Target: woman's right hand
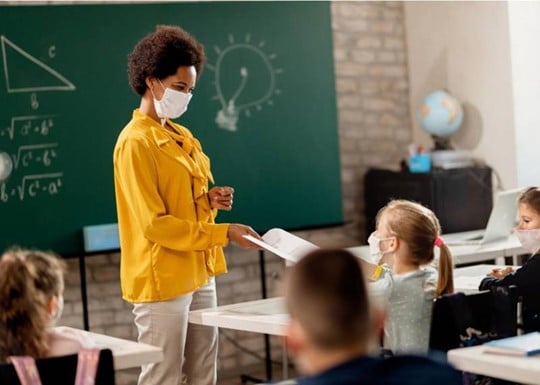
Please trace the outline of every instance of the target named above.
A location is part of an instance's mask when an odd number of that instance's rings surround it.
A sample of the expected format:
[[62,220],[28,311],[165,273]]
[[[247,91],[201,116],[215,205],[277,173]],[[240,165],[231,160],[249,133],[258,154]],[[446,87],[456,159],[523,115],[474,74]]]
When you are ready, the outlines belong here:
[[243,248],[252,249],[260,249],[259,246],[249,241],[248,239],[244,238],[244,235],[250,235],[258,239],[262,240],[258,233],[253,230],[250,226],[239,224],[230,224],[228,230],[227,235],[229,239]]

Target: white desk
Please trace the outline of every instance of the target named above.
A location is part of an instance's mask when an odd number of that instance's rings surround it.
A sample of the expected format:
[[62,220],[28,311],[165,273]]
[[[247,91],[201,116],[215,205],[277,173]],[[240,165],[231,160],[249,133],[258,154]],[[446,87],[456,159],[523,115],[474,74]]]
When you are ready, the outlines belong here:
[[[286,327],[288,320],[288,316],[284,302],[283,297],[270,298],[222,306],[212,309],[203,309],[189,312],[189,322],[197,324],[221,327],[231,329],[280,336],[284,336]],[[497,265],[484,265],[480,265],[464,267],[454,269],[455,291],[463,291],[468,292],[477,291],[478,285],[487,272],[488,272]],[[460,279],[463,277],[467,279]]]
[[465,293],[478,292],[478,287],[482,279],[494,268],[500,268],[513,267],[514,270],[520,268],[520,266],[512,265],[514,266],[502,265],[479,264],[465,267],[459,267],[454,269],[454,286],[456,292],[460,291]]
[[[189,322],[196,324],[219,327],[236,330],[245,331],[278,336],[285,336],[287,323],[289,318],[285,305],[283,296],[240,303],[221,306],[211,309],[202,309],[189,312]],[[487,272],[491,271],[496,265],[479,265],[459,268],[454,269],[455,291],[477,291],[478,285]],[[284,349],[283,360],[283,378],[286,379],[288,375],[287,370],[287,354]],[[468,279],[459,282],[460,277],[467,277]]]
[[214,309],[206,309],[191,311],[189,314],[189,322],[197,324],[221,327],[231,329],[280,336],[284,336],[286,327],[289,317],[286,310],[283,297],[270,298],[228,305],[218,307]]
[[[515,234],[512,234],[506,239],[495,241],[481,245],[464,245],[460,246],[452,245],[448,245],[451,251],[456,265],[478,262],[495,259],[498,264],[504,265],[504,257],[512,257],[521,254],[528,253],[522,247],[519,240]],[[442,237],[447,243],[457,239],[462,239],[468,235],[477,235],[478,231],[465,232],[449,234],[443,234]],[[514,259],[514,265],[517,263]]]
[[161,348],[146,344],[96,333],[86,331],[65,326],[58,326],[59,330],[65,330],[72,335],[80,335],[95,345],[95,347],[102,349],[107,348],[111,350],[114,360],[114,364],[115,370],[119,370],[133,367],[137,367],[146,364],[163,361],[163,353]]
[[525,384],[533,384],[540,385],[540,357],[523,357],[485,353],[482,345],[473,347],[454,349],[449,351],[447,357],[448,361],[458,369],[467,372],[484,375]]
[[[495,260],[498,265],[504,265],[504,258],[526,253],[515,235],[512,235],[504,240],[491,242],[483,245],[449,245],[454,261],[455,266],[466,264],[475,263],[492,260]],[[365,245],[348,248],[352,253],[361,257],[369,257],[369,245]],[[465,232],[450,234],[446,234],[442,236],[446,242],[457,239],[463,239],[463,236],[477,233],[478,231]],[[517,263],[514,261],[514,265]]]

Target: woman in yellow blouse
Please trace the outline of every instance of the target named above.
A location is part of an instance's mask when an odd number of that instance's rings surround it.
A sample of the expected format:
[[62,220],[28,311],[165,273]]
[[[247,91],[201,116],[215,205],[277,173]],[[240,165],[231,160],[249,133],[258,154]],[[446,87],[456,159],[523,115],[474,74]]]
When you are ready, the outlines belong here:
[[214,276],[226,272],[226,264],[222,248],[231,240],[244,248],[257,248],[242,235],[259,236],[251,227],[239,224],[216,224],[214,220],[218,210],[231,210],[234,190],[230,187],[214,187],[208,190],[208,182],[213,183],[209,159],[203,152],[200,144],[188,129],[170,120],[177,118],[186,110],[205,60],[203,47],[188,33],[179,27],[159,26],[156,30],[139,41],[127,59],[130,86],[142,97],[140,107],[133,112],[132,118],[119,135],[114,152],[114,166],[115,188],[121,247],[121,283],[123,298],[134,305],[133,311],[140,341],[163,347],[164,359],[161,363],[144,365],[139,380],[139,385],[180,384],[186,375],[189,384],[208,385],[216,383],[217,329],[188,324],[187,312],[200,308],[217,306]]

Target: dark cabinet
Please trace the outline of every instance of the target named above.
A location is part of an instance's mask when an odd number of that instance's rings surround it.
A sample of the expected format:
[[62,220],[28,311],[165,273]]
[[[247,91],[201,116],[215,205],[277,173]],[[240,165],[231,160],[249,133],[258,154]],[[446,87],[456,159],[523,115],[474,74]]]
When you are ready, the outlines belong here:
[[443,234],[485,228],[493,205],[492,184],[492,172],[490,167],[469,167],[444,170],[445,169],[434,169],[428,173],[411,173],[407,171],[398,172],[381,169],[369,169],[364,178],[366,229],[366,239],[375,228],[375,218],[379,209],[383,207],[392,199],[406,199],[418,202],[433,210],[440,222]]

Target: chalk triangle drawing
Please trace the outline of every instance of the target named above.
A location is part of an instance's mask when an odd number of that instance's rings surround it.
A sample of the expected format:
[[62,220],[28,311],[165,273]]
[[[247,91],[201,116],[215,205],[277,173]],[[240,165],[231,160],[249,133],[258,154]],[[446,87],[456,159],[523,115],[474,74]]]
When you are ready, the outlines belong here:
[[9,93],[33,92],[42,91],[71,91],[76,89],[73,83],[55,70],[25,51],[2,35],[0,40],[3,58],[4,71],[7,91]]

